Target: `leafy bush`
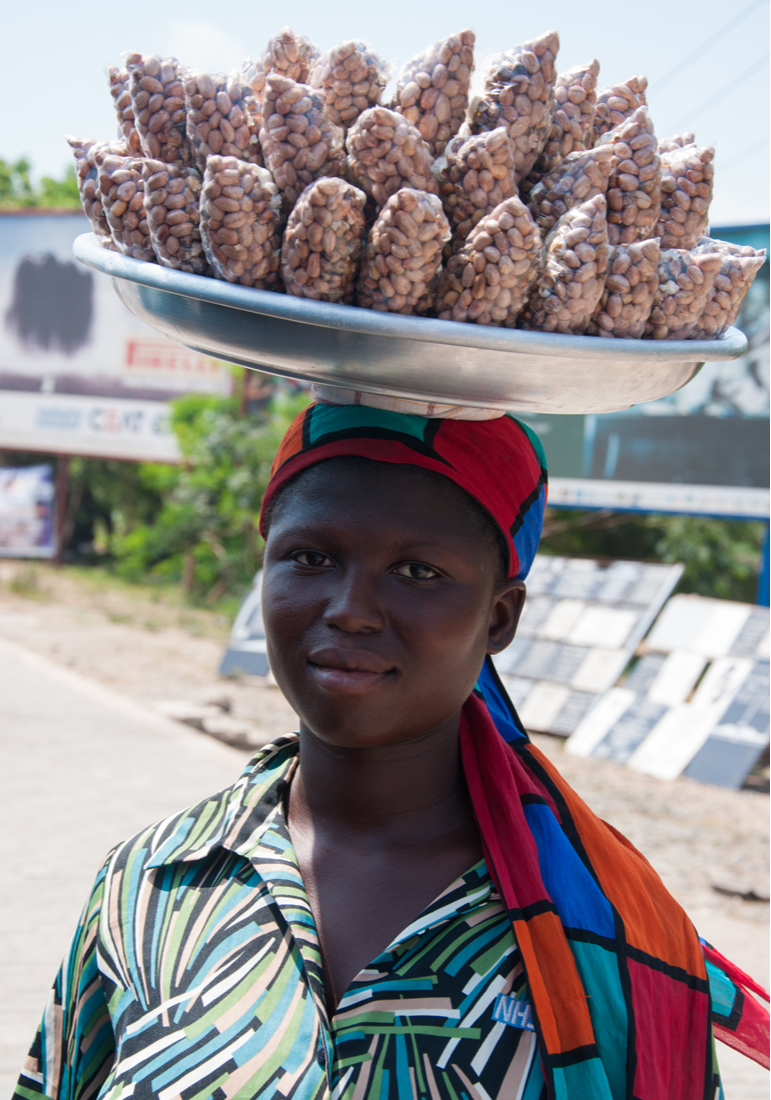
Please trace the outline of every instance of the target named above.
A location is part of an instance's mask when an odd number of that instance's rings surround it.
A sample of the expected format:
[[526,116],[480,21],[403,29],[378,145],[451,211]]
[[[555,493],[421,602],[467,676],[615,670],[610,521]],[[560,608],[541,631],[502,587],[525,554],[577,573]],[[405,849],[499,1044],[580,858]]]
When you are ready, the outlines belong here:
[[31,163],[25,158],[21,158],[15,162],[8,162],[0,158],[0,207],[8,209],[32,207],[74,209],[81,208],[74,165],[69,165],[61,179],[44,176],[36,187],[31,180]]

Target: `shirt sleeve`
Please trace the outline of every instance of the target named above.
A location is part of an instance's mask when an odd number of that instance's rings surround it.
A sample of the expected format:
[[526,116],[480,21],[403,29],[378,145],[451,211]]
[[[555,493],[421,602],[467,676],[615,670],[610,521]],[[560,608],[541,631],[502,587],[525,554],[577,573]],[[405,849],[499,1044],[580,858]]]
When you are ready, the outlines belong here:
[[96,1096],[114,1061],[116,1046],[107,1003],[98,967],[97,952],[98,928],[109,856],[97,878],[94,888],[84,909],[69,949],[49,995],[43,1016],[17,1085],[13,1100],[30,1100],[42,1097],[52,1100],[79,1100]]

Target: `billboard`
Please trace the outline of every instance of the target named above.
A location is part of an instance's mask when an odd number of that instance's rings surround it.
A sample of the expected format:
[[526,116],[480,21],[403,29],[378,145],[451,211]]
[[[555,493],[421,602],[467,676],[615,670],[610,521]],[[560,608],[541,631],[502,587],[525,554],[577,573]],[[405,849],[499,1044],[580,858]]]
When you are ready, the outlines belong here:
[[54,500],[53,469],[51,463],[21,468],[0,468],[0,557],[29,558],[51,558],[55,555]]
[[[747,353],[738,361],[705,364],[696,378],[671,396],[617,413],[582,416],[521,416],[542,437],[550,468],[550,504],[563,507],[672,512],[767,519],[769,514],[769,262],[765,263],[746,297],[738,323],[750,341]],[[736,227],[711,227],[712,237],[769,249],[769,225]]]
[[178,346],[133,316],[117,298],[109,279],[79,264],[71,254],[74,237],[90,229],[86,217],[79,212],[23,210],[0,212],[0,448],[145,460],[178,461],[178,450],[168,423],[168,400],[190,391],[227,395],[231,389],[231,375],[224,363]]

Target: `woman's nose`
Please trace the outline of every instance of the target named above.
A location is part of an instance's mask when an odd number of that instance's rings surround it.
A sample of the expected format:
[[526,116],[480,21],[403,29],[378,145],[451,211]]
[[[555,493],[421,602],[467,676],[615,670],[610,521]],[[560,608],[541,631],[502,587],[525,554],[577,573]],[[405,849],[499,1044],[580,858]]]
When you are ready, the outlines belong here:
[[375,633],[381,631],[385,624],[385,616],[376,579],[366,570],[350,569],[341,572],[332,592],[323,617],[325,624],[329,627],[353,634],[362,633]]

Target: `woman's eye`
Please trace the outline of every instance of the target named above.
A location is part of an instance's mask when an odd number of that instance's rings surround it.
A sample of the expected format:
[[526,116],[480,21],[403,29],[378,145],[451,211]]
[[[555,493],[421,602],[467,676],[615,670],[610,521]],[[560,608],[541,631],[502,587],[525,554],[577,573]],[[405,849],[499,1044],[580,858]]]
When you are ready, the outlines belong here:
[[331,559],[326,555],[320,552],[310,550],[298,552],[292,555],[292,560],[302,565],[313,568],[319,568],[331,565]]
[[414,580],[432,580],[438,578],[440,575],[438,571],[427,565],[413,562],[406,562],[395,567],[394,572],[398,575],[407,577]]

